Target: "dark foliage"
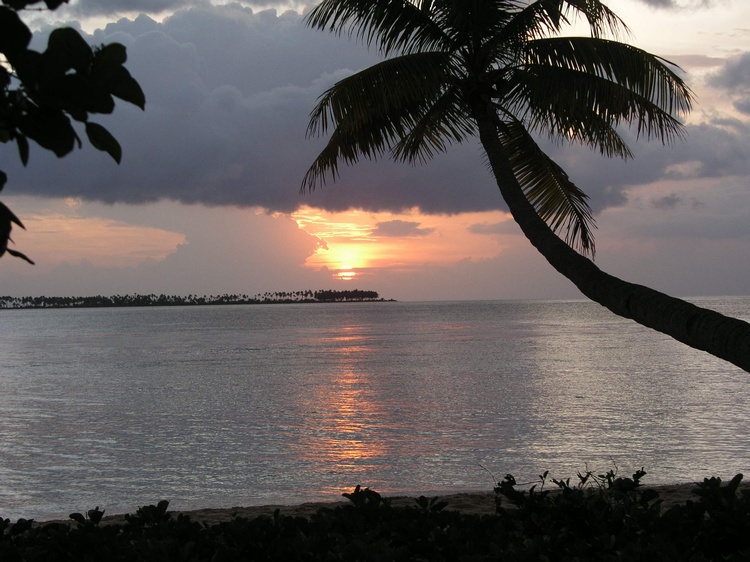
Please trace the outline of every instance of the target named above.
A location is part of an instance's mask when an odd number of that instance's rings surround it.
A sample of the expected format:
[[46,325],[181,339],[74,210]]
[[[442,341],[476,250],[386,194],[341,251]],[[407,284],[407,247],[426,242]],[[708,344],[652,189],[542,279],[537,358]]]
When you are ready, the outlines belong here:
[[[0,296],[0,309],[37,308],[81,308],[114,307],[171,306],[246,304],[277,304],[302,303],[382,301],[377,292],[357,290],[322,290],[316,291],[307,290],[303,291],[278,292],[258,294],[251,297],[245,294],[229,294],[206,296],[191,295],[185,296],[154,294],[143,295],[139,294],[126,295],[77,297],[50,297],[46,296],[30,297],[22,297]],[[0,215],[2,212],[2,203],[0,203]]]
[[317,300],[322,302],[343,301],[354,301],[377,300],[379,297],[378,293],[374,291],[365,291],[354,289],[356,290],[342,290],[344,291],[328,290],[316,291],[314,297]]
[[553,480],[556,490],[544,490],[547,474],[541,475],[541,489],[517,490],[514,478],[509,475],[497,486],[497,514],[480,516],[446,510],[444,502],[420,497],[413,507],[395,508],[375,491],[358,487],[346,496],[351,502],[348,506],[322,509],[309,518],[285,516],[276,511],[274,515],[249,519],[239,518],[213,525],[199,523],[182,514],[173,518],[166,501],[140,508],[122,524],[100,524],[103,512],[97,509],[71,515],[72,524],[51,523],[37,526],[26,520],[0,520],[0,561],[52,562],[73,560],[150,561],[372,561],[427,560],[431,561],[540,560],[558,561],[577,560],[690,561],[745,560],[750,556],[750,493],[738,489],[742,474],[724,486],[719,478],[707,479],[695,488],[696,499],[663,511],[656,491],[641,488],[642,470],[629,478],[620,478],[611,472],[604,475],[579,474],[579,484]]
[[[144,109],[146,98],[138,83],[124,66],[127,58],[125,46],[115,43],[91,48],[77,30],[68,27],[55,29],[50,33],[46,49],[42,53],[29,48],[33,34],[16,12],[42,0],[3,0],[0,10],[0,143],[15,142],[20,160],[27,166],[30,152],[30,140],[61,158],[83,144],[76,128],[82,128],[92,147],[107,153],[119,164],[122,156],[121,147],[113,135],[101,125],[89,119],[92,114],[111,114],[115,107],[115,97]],[[23,224],[4,204],[0,203],[0,258],[6,253],[33,263],[26,255],[8,247],[13,223],[23,229]],[[53,10],[69,0],[44,0],[46,7]],[[0,170],[0,191],[4,187],[8,176]]]

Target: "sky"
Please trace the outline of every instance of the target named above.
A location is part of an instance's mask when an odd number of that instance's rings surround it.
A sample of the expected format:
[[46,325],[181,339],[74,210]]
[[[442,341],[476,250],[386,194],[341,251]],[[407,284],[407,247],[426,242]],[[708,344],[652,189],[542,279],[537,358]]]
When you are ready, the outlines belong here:
[[[311,193],[300,194],[301,180],[327,139],[306,137],[307,122],[318,97],[338,80],[378,61],[378,55],[355,40],[305,28],[302,15],[312,4],[291,1],[73,0],[50,15],[36,11],[22,14],[41,42],[52,24],[78,27],[93,46],[117,41],[128,47],[127,67],[146,93],[146,111],[119,101],[113,115],[94,117],[117,137],[124,151],[121,165],[87,145],[60,160],[33,145],[28,167],[21,167],[14,144],[0,145],[0,167],[10,176],[1,198],[27,226],[13,231],[14,247],[36,261],[36,266],[6,255],[0,261],[0,295],[244,294],[311,289],[367,289],[397,300],[581,298],[579,291],[543,261],[510,218],[475,139],[456,146],[423,166],[368,160],[342,170],[341,178]],[[598,226],[596,263],[607,272],[677,296],[750,295],[750,3],[745,0],[611,0],[607,3],[631,28],[627,41],[679,65],[697,100],[686,122],[687,138],[669,146],[633,139],[634,160],[609,160],[580,147],[548,146],[548,152],[589,196]]]

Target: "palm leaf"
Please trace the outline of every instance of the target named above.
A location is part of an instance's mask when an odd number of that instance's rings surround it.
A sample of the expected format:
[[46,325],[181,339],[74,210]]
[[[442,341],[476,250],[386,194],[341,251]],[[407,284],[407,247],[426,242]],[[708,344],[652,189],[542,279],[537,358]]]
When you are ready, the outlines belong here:
[[[633,156],[629,148],[618,132],[611,113],[601,110],[600,96],[592,88],[592,78],[571,72],[553,71],[545,69],[535,73],[527,72],[511,81],[512,89],[498,105],[504,114],[511,115],[524,122],[529,130],[549,136],[553,140],[563,140],[580,143],[595,148],[608,157],[616,156],[626,158]],[[565,89],[561,88],[555,84],[565,84]],[[559,74],[564,74],[563,80]]]
[[[553,0],[551,4],[562,4],[562,8],[566,15],[566,19],[570,20],[569,14],[581,16],[587,20],[591,32],[594,37],[599,38],[606,33],[616,37],[624,32],[628,32],[628,29],[624,22],[611,10],[599,0]],[[555,28],[554,31],[559,32],[561,28]]]
[[475,135],[475,126],[463,110],[459,92],[453,87],[447,89],[437,100],[428,107],[418,121],[393,149],[392,154],[394,159],[406,161],[410,163],[423,163],[433,158],[436,152],[445,152],[450,144],[462,142],[466,137]]
[[509,19],[518,8],[515,2],[507,0],[444,0],[440,2],[434,2],[431,17],[437,25],[453,43],[444,47],[454,49],[471,45],[475,51],[478,45],[485,42],[505,27]]
[[6,248],[7,253],[12,256],[20,258],[32,265],[35,265],[35,262],[33,261],[28,257],[24,254],[18,251],[14,250],[10,248]]
[[18,217],[7,207],[4,203],[0,202],[0,224],[8,224],[8,231],[10,233],[11,223],[14,223],[25,230],[25,227]]
[[[329,175],[334,182],[339,176],[338,166],[341,159],[347,164],[350,165],[357,162],[361,155],[354,142],[349,142],[349,137],[337,127],[331,135],[328,142],[306,173],[302,181],[300,192],[314,191],[317,186],[326,184],[326,179]],[[379,153],[375,153],[375,159]]]
[[[308,171],[303,181],[302,190],[314,188],[329,173],[336,179],[339,159],[351,165],[363,157],[374,159],[397,146],[402,139],[428,115],[430,106],[441,98],[449,75],[451,61],[449,55],[437,52],[412,54],[393,58],[368,68],[337,83],[322,95],[312,114],[308,128],[308,136],[323,135],[333,126],[334,131],[325,148]],[[445,125],[442,130],[460,131],[460,125]],[[436,148],[441,142],[433,137]]]
[[678,76],[664,65],[659,58],[624,44],[587,38],[533,40],[527,47],[525,60],[505,75],[499,103],[509,112],[526,122],[532,130],[544,131],[554,137],[570,139],[597,148],[607,156],[630,156],[630,151],[615,129],[622,123],[633,125],[638,134],[667,143],[683,136],[683,126],[675,115],[690,110],[691,93]]
[[565,171],[543,152],[519,120],[501,122],[498,127],[500,139],[507,153],[515,175],[521,186],[527,199],[534,207],[541,218],[559,235],[563,230],[566,243],[583,254],[595,255],[595,245],[593,235],[595,222],[587,201],[589,197],[571,181]]
[[558,37],[527,42],[524,48],[522,65],[544,65],[575,70],[594,76],[605,78],[626,88],[657,105],[664,111],[676,114],[687,114],[691,108],[692,94],[689,88],[670,66],[677,67],[662,58],[627,44],[614,41],[583,37]]
[[529,40],[542,38],[561,32],[563,27],[572,23],[576,15],[582,15],[588,22],[593,37],[600,37],[606,33],[616,37],[628,31],[627,27],[618,16],[598,0],[538,0],[520,8],[517,3],[513,3],[514,9],[506,9],[509,18],[494,41],[501,45],[517,46]]
[[324,0],[306,16],[306,23],[311,27],[340,34],[347,31],[349,35],[359,37],[368,45],[375,44],[385,56],[394,51],[405,52],[415,52],[445,43],[445,35],[430,17],[432,2],[415,2],[407,0]]
[[449,54],[438,52],[430,52],[405,55],[389,59],[358,72],[338,82],[321,96],[318,104],[311,113],[307,136],[323,135],[331,123],[338,123],[346,121],[363,125],[390,117],[403,106],[424,103],[426,99],[433,99],[440,96],[451,73],[451,60]]

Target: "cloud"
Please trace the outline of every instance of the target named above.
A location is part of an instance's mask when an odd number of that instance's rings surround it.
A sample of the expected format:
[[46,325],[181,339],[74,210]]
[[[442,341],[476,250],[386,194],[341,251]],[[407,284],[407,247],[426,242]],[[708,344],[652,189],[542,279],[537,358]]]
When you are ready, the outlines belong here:
[[461,146],[422,168],[388,162],[363,162],[354,168],[343,170],[341,181],[303,196],[298,193],[303,176],[326,140],[304,138],[309,116],[318,96],[336,81],[379,60],[362,45],[305,28],[298,13],[255,12],[237,5],[184,9],[160,22],[143,15],[133,20],[122,19],[92,34],[90,42],[96,44],[118,41],[128,46],[128,68],[141,84],[147,97],[146,112],[119,103],[113,115],[95,117],[119,139],[125,155],[119,168],[104,155],[88,147],[59,160],[33,146],[29,168],[24,169],[15,161],[6,170],[12,178],[7,188],[14,193],[59,197],[72,196],[92,201],[142,203],[164,199],[211,205],[261,206],[271,211],[291,212],[303,204],[333,210],[360,208],[372,211],[419,207],[431,212],[456,212],[500,207],[500,200],[474,143]]
[[487,235],[519,234],[518,227],[514,221],[510,220],[506,220],[495,223],[479,223],[469,226],[468,231],[474,234]]
[[729,93],[732,99],[732,106],[741,114],[750,114],[750,52],[745,52],[726,61],[722,67],[716,71],[709,74],[706,78],[706,82],[709,86],[723,90]]
[[710,178],[744,176],[750,175],[750,130],[747,124],[739,119],[719,115],[705,118],[703,122],[685,126],[685,137],[665,146],[657,141],[637,141],[630,132],[624,135],[633,150],[634,158],[629,160],[605,159],[593,152],[576,147],[550,147],[546,150],[568,173],[573,181],[591,196],[590,203],[595,212],[599,213],[607,208],[622,206],[627,202],[627,191],[635,186],[646,185],[665,180]]
[[733,102],[733,106],[741,113],[748,115],[750,115],[750,96],[738,99]]
[[[11,177],[2,195],[35,194],[45,198],[26,208],[10,205],[25,220],[48,202],[71,198],[82,201],[80,216],[112,229],[110,240],[128,234],[128,248],[142,249],[140,234],[160,247],[140,263],[141,255],[115,268],[81,252],[51,263],[32,242],[38,230],[18,232],[17,247],[39,260],[34,269],[19,260],[3,260],[0,283],[9,294],[107,294],[119,292],[217,293],[330,287],[332,274],[311,260],[328,239],[329,255],[341,251],[342,241],[332,235],[301,229],[274,211],[364,209],[357,226],[365,239],[377,223],[386,257],[363,282],[390,299],[581,296],[536,254],[512,220],[503,221],[501,198],[476,141],[456,146],[423,167],[367,161],[342,169],[342,180],[305,195],[298,194],[301,179],[326,140],[304,138],[309,114],[320,94],[338,80],[379,60],[358,43],[305,28],[299,14],[257,10],[273,3],[260,0],[212,7],[208,2],[180,2],[177,13],[162,19],[167,2],[97,2],[82,0],[55,12],[86,16],[127,14],[87,37],[92,45],[120,41],[128,47],[128,67],[143,86],[148,99],[145,113],[119,102],[114,115],[94,117],[116,135],[125,150],[122,166],[88,146],[60,160],[33,146],[28,169],[18,164],[16,147],[5,143],[3,168]],[[673,59],[690,70],[699,102],[684,139],[666,147],[623,133],[635,152],[634,161],[608,160],[585,148],[541,142],[542,146],[590,196],[601,230],[597,235],[599,265],[629,279],[680,293],[747,293],[749,274],[747,214],[750,137],[743,113],[750,107],[747,53],[728,60],[702,55],[681,55]],[[682,39],[666,43],[668,50],[701,52],[700,37],[683,30]],[[707,53],[732,52],[741,44],[729,31],[719,43],[708,25],[705,31],[718,46]],[[700,8],[702,2],[652,2],[663,18],[677,16],[665,9]],[[400,239],[383,235],[417,233],[436,225],[435,235]],[[376,242],[357,240],[361,254]],[[672,41],[661,28],[658,40]],[[679,17],[694,18],[687,10]]]
[[[306,28],[299,13],[259,11],[235,3],[222,6],[198,4],[180,10],[160,22],[145,15],[112,23],[90,35],[92,45],[118,41],[128,46],[128,68],[141,84],[148,98],[145,113],[120,102],[113,115],[94,117],[119,139],[124,152],[122,165],[116,166],[107,156],[88,147],[59,160],[33,146],[28,169],[17,163],[13,146],[5,170],[11,176],[5,193],[58,197],[77,197],[89,201],[138,204],[166,200],[213,206],[262,207],[270,212],[292,212],[304,205],[336,212],[355,208],[373,212],[419,209],[434,215],[504,209],[504,205],[475,139],[453,147],[424,166],[365,160],[352,167],[342,167],[340,180],[303,195],[298,192],[303,176],[325,143],[325,139],[305,139],[308,116],[322,92],[340,79],[377,62],[377,56],[358,43]],[[545,149],[590,196],[594,211],[625,204],[627,188],[669,177],[679,163],[698,161],[693,173],[709,176],[748,173],[748,132],[715,121],[689,127],[688,140],[669,147],[637,141],[632,133],[625,133],[637,155],[636,162],[604,159],[589,149],[542,143]],[[125,1],[81,5],[116,10],[126,5]],[[169,5],[166,0],[149,4],[148,9]]]
[[661,7],[661,8],[666,7],[674,7],[674,0],[639,0],[643,3],[650,6]]
[[[750,191],[745,177],[663,181],[632,189],[629,193],[629,204],[627,208],[609,209],[604,213],[601,222],[603,230],[610,229],[609,237],[614,240],[628,237],[635,240],[678,239],[696,244],[709,240],[742,240],[745,246],[744,255],[749,251],[750,230],[747,224],[747,211],[750,207]],[[611,228],[618,228],[620,232],[612,232]]]
[[79,259],[86,259],[100,265],[107,265],[113,267],[124,267],[147,260],[158,260],[173,252],[178,245],[185,242],[184,238],[181,234],[151,227],[139,227],[121,222],[92,217],[88,218],[79,217],[74,214],[55,214],[35,215],[24,214],[24,221],[27,229],[24,246],[31,248],[44,248],[43,253],[34,252],[35,260],[46,263],[55,263],[62,259],[72,261]]
[[709,84],[718,87],[722,87],[732,91],[750,86],[750,52],[746,52],[728,60],[721,69],[713,74],[708,80]]
[[377,223],[370,234],[376,237],[418,237],[427,236],[436,230],[433,228],[427,228],[421,227],[419,222],[398,220],[391,220]]
[[74,14],[83,15],[110,15],[126,13],[130,12],[156,14],[196,4],[200,4],[202,2],[191,2],[184,0],[79,0],[72,6]]
[[[300,229],[293,220],[283,215],[273,216],[250,209],[207,208],[200,205],[187,206],[164,202],[141,207],[123,205],[109,206],[86,203],[80,211],[82,215],[74,219],[58,220],[54,214],[32,217],[31,226],[17,242],[39,259],[36,267],[21,267],[20,260],[4,260],[0,275],[0,283],[7,294],[41,294],[76,295],[130,293],[187,294],[253,293],[268,290],[296,290],[324,287],[330,284],[330,274],[305,268],[304,263],[317,249],[319,240]],[[56,234],[44,232],[56,226],[59,242],[51,247],[36,241]],[[23,198],[13,205],[22,211],[30,202]],[[77,223],[82,223],[84,229],[76,234]],[[102,248],[106,253],[95,250],[97,242]],[[80,245],[83,240],[83,247],[68,248],[72,244]],[[46,254],[34,249],[44,246]],[[57,257],[48,254],[59,249]],[[160,224],[158,232],[151,224]]]
[[644,4],[657,8],[676,9],[684,9],[688,8],[692,9],[699,8],[707,8],[713,6],[715,2],[714,0],[639,0]]
[[683,68],[712,68],[722,66],[726,63],[726,59],[698,54],[690,54],[686,55],[669,56],[669,61]]
[[651,202],[652,206],[658,209],[674,209],[682,203],[682,199],[679,195],[672,193],[655,199]]

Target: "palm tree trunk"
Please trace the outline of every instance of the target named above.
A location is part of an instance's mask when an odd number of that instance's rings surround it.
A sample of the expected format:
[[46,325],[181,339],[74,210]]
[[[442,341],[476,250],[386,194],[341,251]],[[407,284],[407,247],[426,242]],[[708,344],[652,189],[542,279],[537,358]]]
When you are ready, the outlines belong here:
[[513,172],[499,137],[493,116],[482,108],[474,114],[479,127],[480,139],[501,192],[514,218],[527,238],[557,271],[573,282],[584,295],[619,315],[666,334],[681,342],[730,362],[750,373],[750,324],[692,304],[643,286],[627,282],[602,271],[590,260],[574,250],[559,238],[540,217],[526,198]]

